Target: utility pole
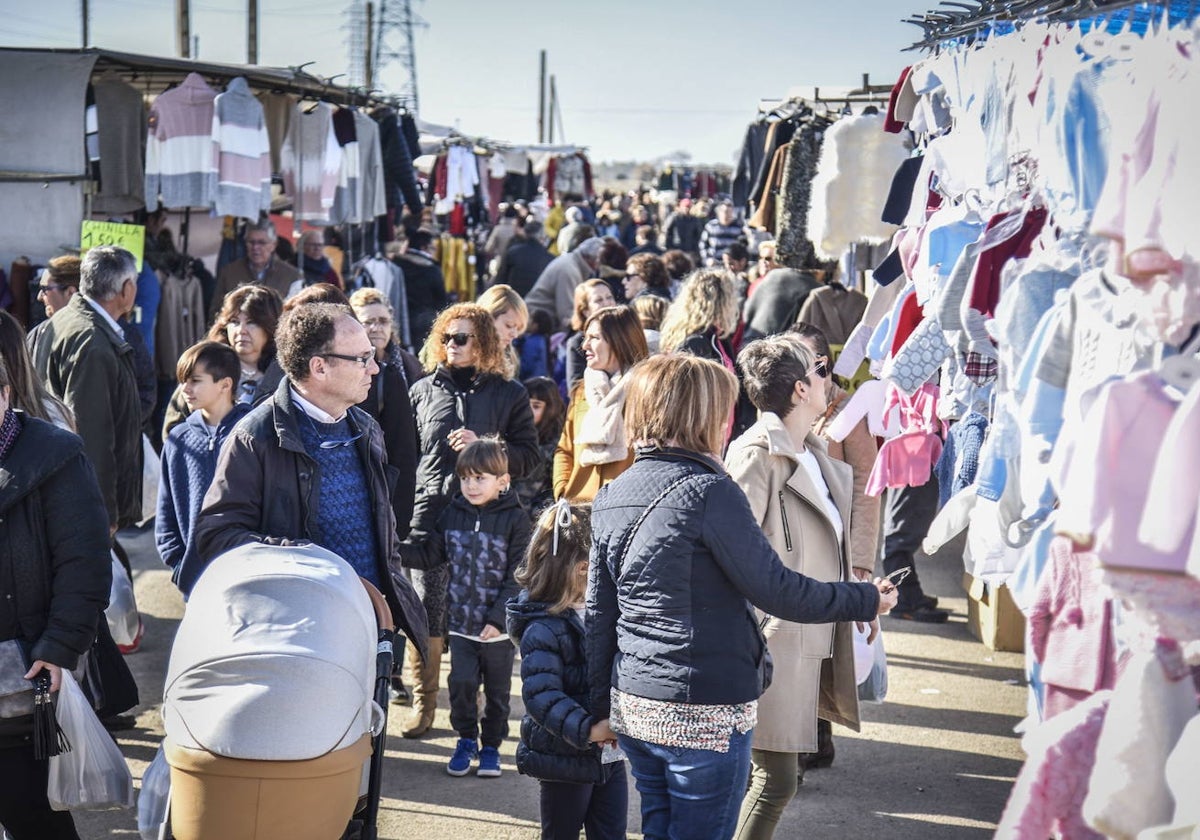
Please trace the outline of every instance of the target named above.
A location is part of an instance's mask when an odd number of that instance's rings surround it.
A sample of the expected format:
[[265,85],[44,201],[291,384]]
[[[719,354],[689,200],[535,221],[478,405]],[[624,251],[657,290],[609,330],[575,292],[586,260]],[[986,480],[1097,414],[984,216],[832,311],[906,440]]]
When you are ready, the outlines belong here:
[[540,65],[538,91],[538,143],[545,143],[546,90],[547,90],[546,74],[547,66],[547,55],[546,50],[540,50]]
[[177,41],[177,47],[180,57],[185,58],[191,57],[190,8],[190,0],[177,0],[176,7]]
[[248,19],[247,24],[247,64],[252,65],[258,64],[258,49],[259,45],[258,30],[259,15],[258,0],[247,0]]
[[363,57],[365,86],[369,90],[374,87],[374,68],[373,64],[374,52],[374,3],[369,0],[366,5],[366,49]]
[[554,73],[549,76],[550,96],[550,102],[548,111],[549,115],[549,125],[548,142],[552,145],[555,141],[555,116],[558,109],[556,87],[556,79]]
[[82,48],[87,48],[90,37],[89,29],[90,19],[89,0],[81,0],[82,43]]

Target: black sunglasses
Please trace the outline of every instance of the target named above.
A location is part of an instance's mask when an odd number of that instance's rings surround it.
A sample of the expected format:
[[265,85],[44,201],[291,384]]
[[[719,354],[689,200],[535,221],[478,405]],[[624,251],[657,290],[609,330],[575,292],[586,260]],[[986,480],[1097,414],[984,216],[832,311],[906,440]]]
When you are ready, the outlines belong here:
[[56,284],[40,284],[36,287],[39,293],[44,292],[58,291],[60,292],[70,287]]
[[819,377],[823,378],[827,378],[829,374],[828,365],[826,359],[818,359],[815,363],[813,368]]
[[472,333],[445,333],[442,337],[442,343],[447,344],[453,342],[456,346],[461,347],[466,346],[470,339],[476,336]]

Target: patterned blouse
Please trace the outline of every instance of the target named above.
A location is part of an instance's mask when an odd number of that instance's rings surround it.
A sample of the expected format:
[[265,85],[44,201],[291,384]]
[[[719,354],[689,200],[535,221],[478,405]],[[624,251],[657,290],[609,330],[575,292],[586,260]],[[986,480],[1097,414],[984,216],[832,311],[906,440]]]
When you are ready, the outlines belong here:
[[674,748],[707,750],[723,753],[728,753],[730,738],[734,730],[744,734],[753,729],[757,722],[757,701],[731,705],[708,705],[656,700],[625,693],[613,688],[611,692],[611,706],[610,725],[613,731],[643,741]]

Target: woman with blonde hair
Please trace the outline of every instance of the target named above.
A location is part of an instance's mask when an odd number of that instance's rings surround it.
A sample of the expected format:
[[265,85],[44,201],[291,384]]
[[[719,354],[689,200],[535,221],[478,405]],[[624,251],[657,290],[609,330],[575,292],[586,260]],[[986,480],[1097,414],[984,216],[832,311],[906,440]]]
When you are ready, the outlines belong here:
[[565,498],[572,502],[590,501],[601,487],[616,478],[632,463],[633,452],[625,433],[623,414],[629,369],[649,355],[642,327],[635,313],[629,306],[613,306],[594,312],[585,325],[583,346],[587,365],[582,381],[573,391],[563,431],[554,455],[553,482],[555,499]]
[[729,838],[736,829],[739,804],[746,790],[758,701],[771,682],[771,662],[754,607],[792,622],[871,621],[896,603],[890,583],[821,582],[785,567],[760,528],[746,497],[716,457],[739,386],[725,366],[684,354],[653,356],[632,369],[625,405],[627,434],[638,445],[633,465],[598,493],[592,507],[592,544],[585,617],[589,709],[600,723],[607,721],[629,761],[641,797],[642,829],[646,837]]
[[[470,443],[490,433],[499,436],[506,445],[511,479],[523,478],[535,468],[540,455],[536,428],[527,393],[521,383],[508,379],[505,356],[492,312],[476,303],[458,303],[439,312],[420,356],[429,375],[414,384],[410,392],[420,438],[420,453],[416,481],[417,491],[408,541],[422,545],[434,531],[439,515],[459,488],[455,469],[459,453]],[[446,604],[449,576],[448,565],[427,572],[412,571],[413,582],[426,607],[429,620],[430,654],[423,664],[414,648],[409,648],[407,658],[414,684],[412,713],[400,732],[404,737],[419,737],[432,726],[436,704],[439,670],[447,625]]]
[[637,316],[642,326],[649,352],[654,355],[660,351],[661,331],[661,324],[669,308],[669,300],[657,295],[639,295],[629,304]]
[[[730,339],[737,330],[739,315],[734,276],[724,269],[700,269],[689,275],[669,308],[661,326],[660,348],[663,353],[681,352],[718,362],[736,377],[737,371]],[[741,389],[730,417],[726,438],[727,443],[755,422],[755,410]]]
[[616,305],[616,300],[611,287],[604,279],[588,279],[576,287],[574,294],[574,307],[570,325],[571,333],[566,342],[566,371],[567,393],[571,393],[582,378],[586,367],[586,361],[582,347],[584,328],[591,314],[604,308]]
[[498,284],[490,287],[479,298],[477,303],[492,314],[505,356],[506,366],[506,378],[513,379],[517,377],[520,367],[520,359],[512,343],[524,333],[529,321],[529,312],[523,299],[510,285]]

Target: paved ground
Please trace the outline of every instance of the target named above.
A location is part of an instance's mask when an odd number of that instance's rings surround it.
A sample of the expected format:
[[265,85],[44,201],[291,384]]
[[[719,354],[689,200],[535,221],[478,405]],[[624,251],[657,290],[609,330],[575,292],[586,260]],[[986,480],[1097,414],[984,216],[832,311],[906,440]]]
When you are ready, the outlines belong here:
[[[777,832],[777,838],[912,840],[971,840],[991,837],[1023,757],[1012,729],[1024,712],[1021,654],[991,652],[969,636],[965,623],[966,601],[961,585],[962,567],[951,546],[936,558],[920,561],[924,587],[953,611],[950,622],[939,627],[885,619],[884,632],[889,657],[890,693],[885,704],[865,707],[863,732],[856,734],[835,726],[836,761],[833,767],[810,773]],[[392,706],[381,810],[381,837],[391,840],[471,840],[532,840],[537,837],[537,784],[515,772],[512,739],[504,747],[505,774],[500,779],[450,778],[442,769],[454,746],[455,735],[449,730],[444,689],[434,732],[418,742],[396,736],[405,709]],[[121,746],[138,780],[163,737],[158,705],[170,644],[184,605],[154,553],[151,531],[123,533],[134,564],[138,599],[147,627],[143,648],[127,659],[140,684],[143,703],[136,711],[136,728],[118,734]],[[128,811],[79,815],[78,822],[83,840],[113,837],[137,838],[136,815]],[[630,833],[634,837],[639,824],[636,793],[631,796]],[[514,679],[513,731],[521,713],[518,682]]]

